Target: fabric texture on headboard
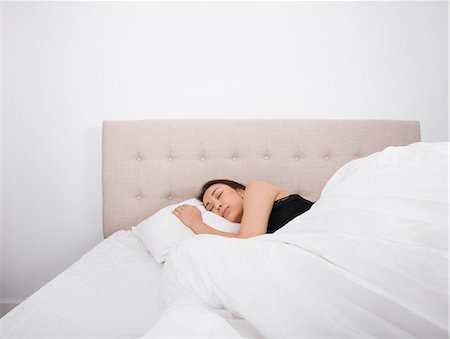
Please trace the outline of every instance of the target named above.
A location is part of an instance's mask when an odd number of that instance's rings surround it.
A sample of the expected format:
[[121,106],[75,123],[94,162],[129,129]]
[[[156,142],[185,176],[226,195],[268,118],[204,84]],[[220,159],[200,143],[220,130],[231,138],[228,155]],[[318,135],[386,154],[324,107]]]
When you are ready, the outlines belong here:
[[382,150],[388,146],[400,146],[420,141],[420,126],[418,121],[376,120],[349,120],[279,119],[235,120],[182,120],[103,121],[103,163],[103,228],[105,238],[119,229],[129,229],[148,217],[161,208],[196,196],[204,183],[208,180],[222,178],[234,180],[245,184],[254,179],[265,180],[299,194],[312,201],[318,200],[323,187],[336,170],[349,161]]

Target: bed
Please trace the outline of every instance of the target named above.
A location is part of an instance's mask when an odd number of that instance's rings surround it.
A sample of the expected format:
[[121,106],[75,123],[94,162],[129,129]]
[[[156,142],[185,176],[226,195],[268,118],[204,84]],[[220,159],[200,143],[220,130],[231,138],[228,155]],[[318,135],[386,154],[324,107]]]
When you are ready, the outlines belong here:
[[[175,120],[107,121],[103,122],[103,227],[105,239],[71,266],[19,305],[0,320],[1,338],[64,338],[257,337],[425,337],[448,338],[448,243],[448,143],[420,143],[420,125],[416,121],[346,120]],[[161,260],[136,230],[166,207],[195,197],[204,181],[220,177],[245,183],[255,179],[265,180],[288,189],[316,202],[311,210],[296,218],[277,232],[248,239],[225,238],[211,235],[190,236],[172,245]]]

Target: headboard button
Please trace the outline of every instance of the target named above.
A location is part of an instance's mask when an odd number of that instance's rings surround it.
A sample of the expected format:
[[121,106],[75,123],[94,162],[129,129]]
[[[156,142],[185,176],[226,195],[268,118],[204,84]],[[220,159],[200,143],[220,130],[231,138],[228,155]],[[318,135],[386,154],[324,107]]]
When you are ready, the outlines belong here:
[[139,195],[135,198],[138,200],[141,200],[142,197]]
[[174,159],[172,157],[168,157],[168,161],[172,161]]
[[237,158],[238,157],[234,156],[233,155],[232,160],[237,160]]
[[264,160],[267,160],[269,158],[268,155],[265,155],[264,158]]
[[205,160],[204,157],[201,157],[200,160],[203,161]]
[[294,158],[295,160],[299,160],[299,156],[295,156]]
[[137,161],[141,161],[141,157],[138,156],[137,159]]
[[168,197],[168,200],[172,200],[173,198],[170,194]]

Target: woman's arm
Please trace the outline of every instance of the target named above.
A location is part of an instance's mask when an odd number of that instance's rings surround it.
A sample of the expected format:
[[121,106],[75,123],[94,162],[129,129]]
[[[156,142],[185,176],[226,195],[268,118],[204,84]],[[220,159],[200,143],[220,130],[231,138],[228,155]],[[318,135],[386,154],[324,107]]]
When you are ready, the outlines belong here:
[[172,213],[180,219],[184,224],[190,228],[197,234],[211,234],[224,236],[229,237],[238,237],[237,234],[220,231],[213,228],[204,223],[203,223],[200,211],[196,206],[190,205],[185,204],[176,208]]
[[220,231],[213,228],[206,224],[202,222],[191,228],[196,234],[210,234],[223,236],[233,238],[239,238],[239,232],[238,234]]

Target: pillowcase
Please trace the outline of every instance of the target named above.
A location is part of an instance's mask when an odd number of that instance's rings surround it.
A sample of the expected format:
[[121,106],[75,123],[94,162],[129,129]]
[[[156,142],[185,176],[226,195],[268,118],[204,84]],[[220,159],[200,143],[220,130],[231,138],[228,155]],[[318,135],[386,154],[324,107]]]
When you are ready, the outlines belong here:
[[202,215],[203,222],[215,229],[222,231],[236,234],[239,230],[240,224],[231,222],[224,218],[212,212],[207,211],[200,200],[194,198],[182,202],[165,207],[161,209],[148,218],[132,228],[133,233],[140,238],[158,263],[164,262],[167,255],[174,246],[181,242],[194,236],[195,234],[190,228],[183,224],[181,220],[176,217],[172,212],[177,207],[184,204],[194,205],[199,209]]

